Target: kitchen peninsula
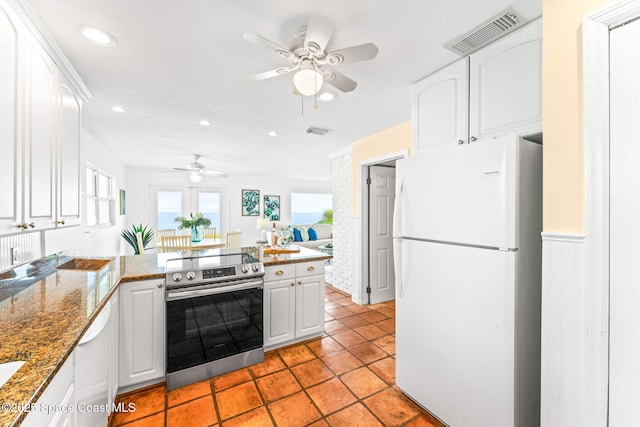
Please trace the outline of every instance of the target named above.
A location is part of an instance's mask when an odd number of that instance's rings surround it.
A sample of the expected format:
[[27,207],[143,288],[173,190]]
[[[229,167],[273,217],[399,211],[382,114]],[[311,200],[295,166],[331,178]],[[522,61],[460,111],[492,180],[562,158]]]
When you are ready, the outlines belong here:
[[[111,403],[116,394],[124,388],[122,378],[127,374],[119,371],[130,366],[123,359],[128,348],[112,344],[111,339],[121,343],[127,335],[126,326],[127,288],[142,283],[152,283],[155,297],[160,295],[160,301],[164,300],[164,268],[167,260],[179,256],[200,256],[221,253],[225,249],[182,253],[169,253],[114,257],[98,270],[64,270],[57,268],[69,259],[53,256],[34,261],[3,273],[0,278],[0,363],[20,360],[26,362],[0,389],[0,402],[12,405],[8,410],[0,411],[0,425],[35,425],[58,416],[61,420],[68,414],[35,412],[27,415],[26,411],[32,404],[69,405],[80,402],[82,377],[74,373],[73,355],[86,343],[96,343],[103,335],[107,350],[99,356],[108,360],[93,371],[105,370],[105,380],[109,385],[106,400]],[[242,248],[243,252],[249,253],[263,262],[265,267],[264,305],[265,321],[265,346],[270,348],[319,335],[323,327],[324,281],[323,272],[324,262],[331,256],[304,248],[298,253],[259,257],[258,248]],[[162,366],[150,383],[164,381],[164,346],[160,354],[154,354],[154,361],[162,361]],[[272,311],[275,303],[278,308],[284,303],[293,308],[292,312]],[[164,327],[155,325],[160,344],[164,345]],[[135,378],[124,386],[131,390],[139,386]],[[104,322],[95,338],[92,325]],[[292,325],[295,329],[283,331],[281,325]],[[281,289],[284,280],[288,288],[286,295]],[[144,313],[145,307],[136,306],[137,313]],[[303,301],[303,306],[296,307],[295,300]],[[150,381],[142,379],[141,387]],[[312,291],[318,293],[311,299]]]

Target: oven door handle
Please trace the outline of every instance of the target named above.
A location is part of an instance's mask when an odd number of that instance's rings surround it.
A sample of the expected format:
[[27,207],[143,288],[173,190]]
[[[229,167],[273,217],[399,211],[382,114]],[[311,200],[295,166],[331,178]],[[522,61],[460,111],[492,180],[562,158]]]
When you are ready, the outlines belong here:
[[263,280],[257,280],[253,281],[244,282],[234,285],[229,285],[204,289],[186,290],[171,292],[167,292],[166,297],[166,301],[170,301],[201,296],[213,295],[242,290],[257,288],[262,289],[263,287]]

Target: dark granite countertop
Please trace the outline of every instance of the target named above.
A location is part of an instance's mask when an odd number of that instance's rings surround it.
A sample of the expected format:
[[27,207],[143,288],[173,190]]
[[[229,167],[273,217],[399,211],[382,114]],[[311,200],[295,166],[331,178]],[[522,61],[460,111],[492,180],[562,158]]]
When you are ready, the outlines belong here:
[[[305,248],[296,253],[261,256],[258,248],[243,248],[239,250],[219,249],[177,253],[160,253],[115,257],[99,257],[110,260],[105,266],[94,271],[60,270],[55,267],[69,261],[69,257],[62,258],[52,256],[40,259],[0,274],[0,363],[21,360],[27,361],[0,389],[0,403],[8,403],[23,406],[36,402],[45,388],[49,384],[120,283],[133,281],[163,278],[166,261],[175,257],[213,255],[226,252],[240,251],[248,253],[261,260],[265,266],[330,259],[330,255]],[[24,413],[0,410],[0,426],[16,426],[24,417]],[[94,264],[89,262],[77,264],[86,266]]]
[[[57,270],[55,266],[67,260],[55,257],[47,257],[0,274],[0,363],[20,360],[27,361],[0,389],[0,402],[24,406],[29,403],[35,403],[50,382],[67,359],[80,339],[115,290],[119,280],[118,258],[105,258],[110,261],[98,271]],[[24,417],[24,413],[0,410],[0,426],[17,425]]]

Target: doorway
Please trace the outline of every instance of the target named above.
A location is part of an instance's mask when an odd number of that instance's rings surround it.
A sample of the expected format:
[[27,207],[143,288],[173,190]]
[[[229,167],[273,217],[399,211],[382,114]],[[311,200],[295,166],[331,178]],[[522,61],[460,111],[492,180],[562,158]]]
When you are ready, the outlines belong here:
[[396,161],[408,157],[408,150],[402,150],[359,162],[360,188],[359,192],[360,212],[360,217],[355,248],[355,280],[352,295],[354,302],[361,304],[374,304],[395,299],[395,279],[393,249],[393,211],[395,199],[395,170]]

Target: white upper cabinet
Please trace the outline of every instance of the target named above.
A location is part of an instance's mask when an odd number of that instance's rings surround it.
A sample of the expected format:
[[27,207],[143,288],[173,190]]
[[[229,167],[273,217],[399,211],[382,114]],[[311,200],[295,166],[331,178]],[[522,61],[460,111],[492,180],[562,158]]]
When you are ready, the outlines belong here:
[[509,133],[528,134],[542,131],[542,48],[541,19],[534,21],[463,59],[457,61],[418,82],[413,86],[412,105],[413,140],[413,154],[431,150],[505,135]]
[[20,3],[10,5],[0,0],[0,101],[0,181],[2,188],[0,195],[0,235],[49,229],[80,224],[80,172],[79,155],[82,103],[90,94],[64,57],[54,52],[59,52],[44,41],[51,39],[31,32],[21,17],[30,16]]
[[413,125],[414,152],[454,144],[466,142],[468,133],[468,92],[469,88],[468,73],[468,58],[464,58],[417,82],[413,87],[412,121]]
[[0,101],[0,153],[0,182],[2,186],[0,193],[0,234],[13,233],[18,231],[17,225],[22,216],[20,195],[22,190],[21,181],[19,180],[21,159],[18,129],[18,106],[19,68],[18,53],[20,49],[21,37],[24,31],[19,26],[20,24],[10,10],[5,8],[0,3]]
[[26,53],[26,81],[25,94],[26,104],[24,146],[24,186],[25,204],[24,221],[30,229],[46,229],[55,227],[55,175],[55,150],[56,100],[56,70],[53,62],[44,50],[34,38],[30,36],[27,38]]
[[81,102],[67,82],[63,81],[59,86],[58,102],[59,124],[58,136],[57,183],[57,199],[56,221],[57,227],[70,226],[80,224],[80,164],[79,155],[81,124]]
[[471,55],[470,70],[470,136],[480,140],[504,135],[508,133],[525,134],[542,131],[542,23],[539,19]]

